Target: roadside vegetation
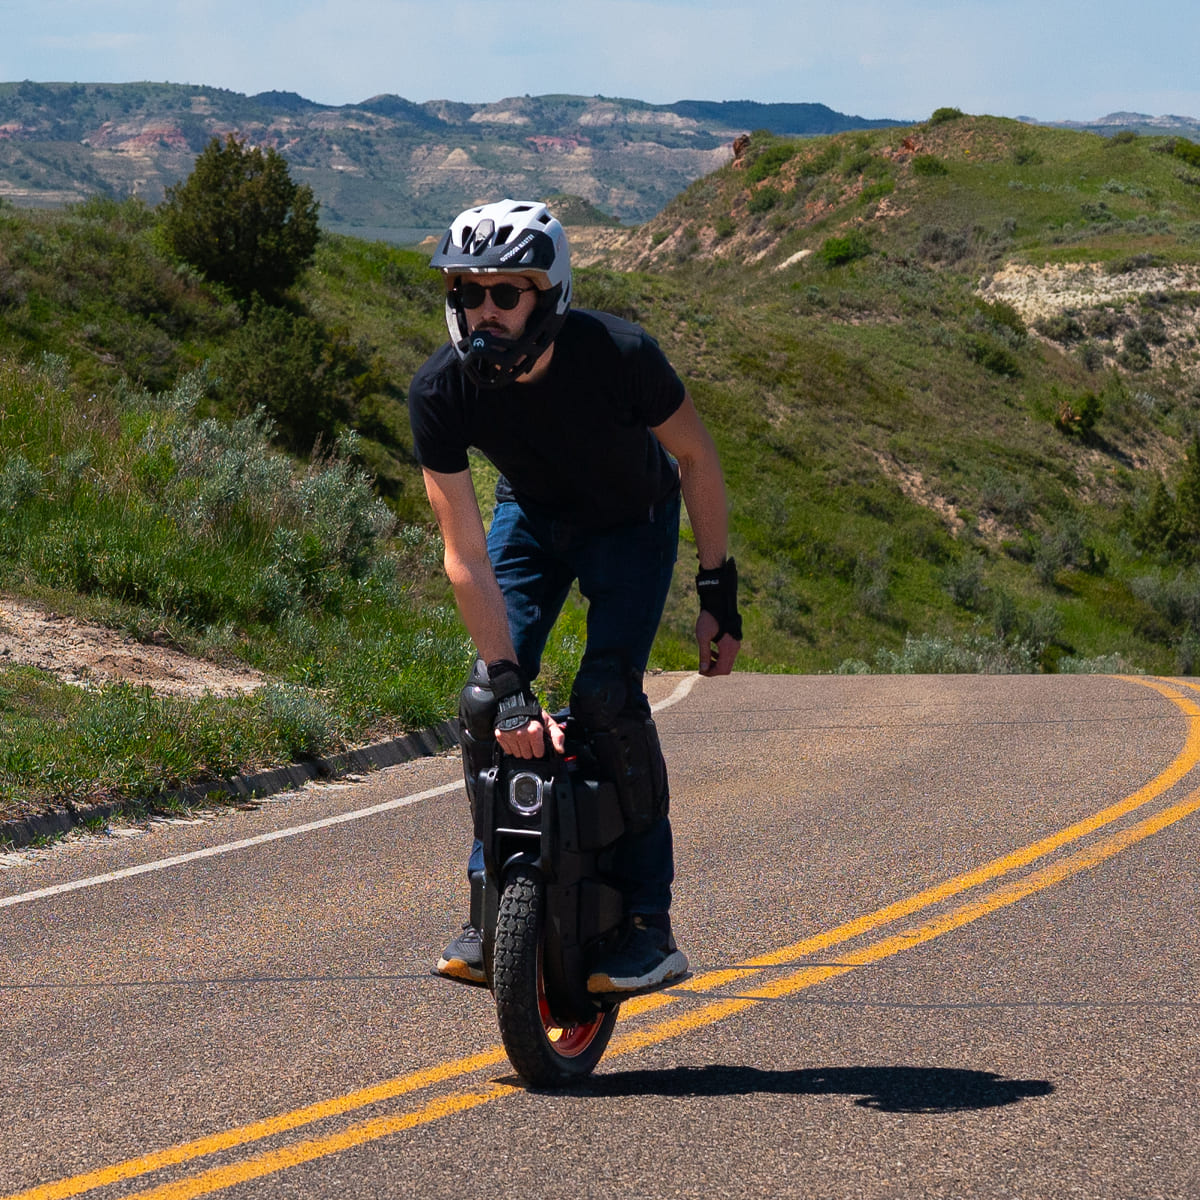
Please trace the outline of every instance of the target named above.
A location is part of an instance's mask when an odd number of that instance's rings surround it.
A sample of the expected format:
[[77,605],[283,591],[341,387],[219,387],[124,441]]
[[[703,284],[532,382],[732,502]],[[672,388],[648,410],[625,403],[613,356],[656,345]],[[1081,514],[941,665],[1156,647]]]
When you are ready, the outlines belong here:
[[[1196,671],[1200,666],[1200,301],[1200,148],[1179,138],[1099,137],[940,110],[925,125],[793,141],[756,133],[738,161],[691,187],[600,265],[577,271],[577,302],[642,321],[681,370],[723,453],[747,620],[743,666],[764,671]],[[440,572],[440,549],[410,450],[404,398],[411,372],[445,337],[440,291],[422,253],[327,234],[298,250],[297,270],[264,291],[186,259],[171,229],[179,210],[97,199],[55,214],[0,207],[0,591],[218,660],[248,662],[274,681],[251,696],[184,702],[125,687],[83,692],[23,667],[0,668],[0,815],[102,797],[145,797],[181,785],[340,749],[449,717],[471,653]],[[692,555],[687,531],[653,667],[694,667]],[[1085,268],[1131,288],[1040,303],[1001,286],[1017,268],[1039,271]],[[582,642],[583,608],[570,605],[539,681],[550,703],[560,702]]]

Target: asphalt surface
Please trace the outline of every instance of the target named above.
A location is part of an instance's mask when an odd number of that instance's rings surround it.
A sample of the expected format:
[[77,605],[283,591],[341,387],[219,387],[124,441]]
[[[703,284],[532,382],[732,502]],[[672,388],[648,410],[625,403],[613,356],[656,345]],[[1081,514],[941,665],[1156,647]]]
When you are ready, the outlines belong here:
[[626,1005],[611,1048],[592,1079],[564,1095],[524,1091],[502,1055],[489,994],[431,978],[429,966],[465,916],[469,823],[454,756],[422,759],[343,785],[308,788],[250,809],[7,857],[0,872],[0,1196],[451,1197],[1200,1197],[1200,692],[1183,682],[1092,677],[738,677],[723,680],[653,679],[660,733],[671,769],[677,871],[674,927],[696,974],[683,988]]

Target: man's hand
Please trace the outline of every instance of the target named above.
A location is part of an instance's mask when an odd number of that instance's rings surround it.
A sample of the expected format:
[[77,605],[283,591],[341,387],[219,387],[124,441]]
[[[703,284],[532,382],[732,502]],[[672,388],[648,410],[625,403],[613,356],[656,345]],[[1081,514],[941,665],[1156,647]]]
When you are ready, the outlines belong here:
[[565,730],[543,708],[540,720],[531,720],[523,727],[510,731],[496,730],[496,738],[502,750],[510,756],[527,759],[544,757],[546,751],[545,736],[549,735],[551,745],[557,753],[562,754],[565,749]]
[[742,642],[727,633],[718,638],[719,626],[717,619],[712,613],[702,610],[697,620],[695,629],[700,661],[699,670],[702,675],[708,676],[727,675],[731,673]]

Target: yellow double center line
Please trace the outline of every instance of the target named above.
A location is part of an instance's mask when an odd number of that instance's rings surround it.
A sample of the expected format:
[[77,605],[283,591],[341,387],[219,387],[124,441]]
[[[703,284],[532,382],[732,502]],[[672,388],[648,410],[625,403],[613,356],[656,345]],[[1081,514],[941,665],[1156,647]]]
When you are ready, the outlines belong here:
[[[608,1048],[608,1057],[621,1056],[711,1025],[765,1001],[782,998],[932,940],[1101,863],[1121,851],[1200,810],[1199,789],[1181,801],[1018,878],[1008,879],[985,895],[930,917],[924,922],[840,955],[838,962],[806,966],[767,982],[686,1010],[659,1023],[620,1031]],[[1188,718],[1185,746],[1163,773],[1119,802],[1027,846],[865,916],[735,967],[701,974],[672,990],[626,1002],[623,1017],[640,1016],[676,1003],[681,993],[705,994],[856,939],[862,935],[1004,877],[1123,818],[1174,787],[1200,763],[1200,708],[1175,688],[1155,679],[1130,679],[1159,691]],[[501,1047],[478,1053],[289,1112],[5,1197],[0,1200],[60,1200],[252,1143],[456,1079],[490,1070],[508,1061]],[[126,1200],[179,1200],[206,1195],[492,1102],[519,1090],[509,1084],[490,1081],[434,1099],[411,1111],[371,1118],[330,1134],[270,1150],[137,1193]]]

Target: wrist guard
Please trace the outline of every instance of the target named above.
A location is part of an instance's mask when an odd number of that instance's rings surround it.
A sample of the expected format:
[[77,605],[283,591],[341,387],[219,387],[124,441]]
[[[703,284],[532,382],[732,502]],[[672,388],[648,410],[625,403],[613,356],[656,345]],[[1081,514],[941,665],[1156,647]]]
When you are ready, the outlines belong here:
[[518,664],[508,660],[496,660],[487,664],[488,679],[496,702],[496,708],[493,726],[495,730],[508,733],[523,728],[529,721],[541,718],[541,705],[534,696]]
[[718,621],[717,641],[727,633],[738,641],[742,640],[742,620],[737,607],[738,576],[735,561],[731,556],[718,568],[707,570],[701,569],[696,576],[696,587],[701,609],[713,615]]

